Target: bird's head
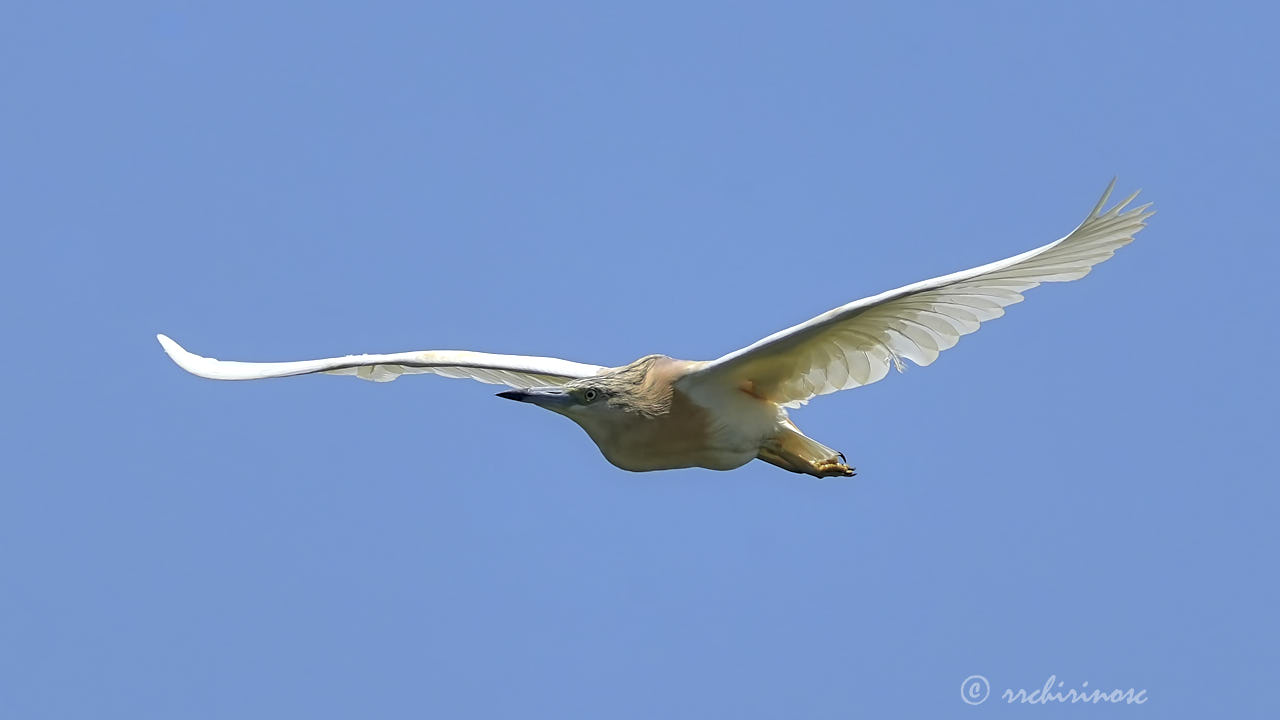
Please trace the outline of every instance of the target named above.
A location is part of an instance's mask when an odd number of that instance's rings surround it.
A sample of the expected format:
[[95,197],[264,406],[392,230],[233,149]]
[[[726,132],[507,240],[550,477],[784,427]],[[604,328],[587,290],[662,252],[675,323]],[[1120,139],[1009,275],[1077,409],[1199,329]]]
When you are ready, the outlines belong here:
[[649,356],[624,367],[608,371],[593,377],[574,380],[560,386],[525,388],[496,393],[498,397],[529,403],[568,416],[584,426],[615,419],[662,414],[669,407],[671,396],[670,383],[656,382],[649,370],[661,356]]
[[584,383],[571,385],[524,388],[497,393],[498,397],[529,403],[564,415],[577,416],[587,413],[597,413],[609,409],[609,404],[605,388],[594,384],[588,385]]

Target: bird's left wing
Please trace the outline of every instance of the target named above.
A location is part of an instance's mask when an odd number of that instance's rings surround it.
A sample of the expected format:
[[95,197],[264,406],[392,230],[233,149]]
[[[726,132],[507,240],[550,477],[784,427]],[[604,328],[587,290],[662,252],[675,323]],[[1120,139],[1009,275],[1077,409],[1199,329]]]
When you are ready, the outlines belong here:
[[891,366],[903,370],[903,357],[923,366],[931,364],[942,351],[955,345],[961,336],[978,330],[981,322],[1003,316],[1005,306],[1022,301],[1022,292],[1044,282],[1077,280],[1132,239],[1152,213],[1147,205],[1124,211],[1137,194],[1107,210],[1103,210],[1114,186],[1114,179],[1092,212],[1074,231],[1057,241],[1004,260],[909,285],[844,305],[707,363],[683,379],[681,383],[723,382],[788,407],[797,407],[815,396],[869,384],[885,378]]
[[289,362],[246,362],[224,361],[199,356],[189,352],[161,333],[157,338],[170,358],[182,368],[200,377],[221,380],[251,380],[317,373],[353,375],[363,379],[379,382],[391,381],[403,374],[430,373],[453,378],[469,378],[483,382],[521,388],[563,385],[571,380],[593,376],[607,368],[598,366],[545,357],[495,354],[456,350],[410,352],[375,355],[354,355],[334,358]]

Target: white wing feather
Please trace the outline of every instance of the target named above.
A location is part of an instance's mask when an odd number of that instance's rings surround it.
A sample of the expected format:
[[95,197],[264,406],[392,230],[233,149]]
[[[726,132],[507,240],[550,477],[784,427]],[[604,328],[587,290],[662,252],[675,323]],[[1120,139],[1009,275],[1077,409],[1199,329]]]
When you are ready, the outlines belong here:
[[483,382],[521,388],[562,385],[574,379],[594,376],[607,368],[546,357],[495,354],[465,351],[425,351],[375,355],[354,355],[334,358],[289,362],[234,362],[202,357],[189,352],[162,333],[157,338],[170,358],[186,371],[201,377],[220,380],[251,380],[317,373],[350,375],[377,382],[391,381],[403,374],[430,373],[453,378],[469,378]]
[[942,351],[955,345],[961,336],[976,331],[982,322],[1003,316],[1005,307],[1023,300],[1022,292],[1044,282],[1078,280],[1132,239],[1153,213],[1147,205],[1124,211],[1137,193],[1106,211],[1102,211],[1116,182],[1112,181],[1095,208],[1078,228],[1059,240],[1011,258],[910,285],[844,305],[704,365],[682,382],[726,381],[741,386],[759,396],[795,408],[815,396],[870,384],[886,376],[891,365],[901,371],[903,357],[923,367],[932,363]]

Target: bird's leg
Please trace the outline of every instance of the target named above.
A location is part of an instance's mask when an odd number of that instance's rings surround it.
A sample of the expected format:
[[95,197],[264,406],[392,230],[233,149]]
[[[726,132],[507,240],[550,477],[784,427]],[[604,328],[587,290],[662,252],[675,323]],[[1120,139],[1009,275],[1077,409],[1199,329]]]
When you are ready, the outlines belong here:
[[855,475],[855,469],[847,465],[843,454],[827,447],[802,434],[791,426],[771,438],[758,451],[758,458],[792,472],[811,475],[819,478],[837,476],[850,477]]

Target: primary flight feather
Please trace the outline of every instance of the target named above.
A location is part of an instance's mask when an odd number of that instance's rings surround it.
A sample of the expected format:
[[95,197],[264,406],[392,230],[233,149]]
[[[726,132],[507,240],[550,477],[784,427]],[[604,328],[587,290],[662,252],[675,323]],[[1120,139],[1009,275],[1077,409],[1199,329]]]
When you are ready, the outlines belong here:
[[165,351],[182,368],[201,377],[223,380],[249,380],[315,373],[347,374],[374,381],[391,381],[403,374],[427,373],[511,386],[499,396],[538,405],[573,419],[590,435],[610,462],[623,469],[639,471],[691,467],[730,470],[757,458],[788,470],[820,477],[854,474],[840,453],[803,435],[790,420],[785,409],[798,407],[813,397],[876,382],[907,360],[924,367],[986,321],[1002,316],[1005,307],[1023,300],[1023,292],[1044,282],[1077,280],[1129,242],[1153,213],[1149,205],[1126,209],[1138,193],[1106,210],[1114,180],[1085,220],[1065,237],[1014,257],[906,286],[846,304],[712,361],[686,361],[652,354],[623,367],[612,368],[552,358],[449,350],[349,356],[307,361],[263,363],[221,361],[191,354],[165,335],[157,336]]

